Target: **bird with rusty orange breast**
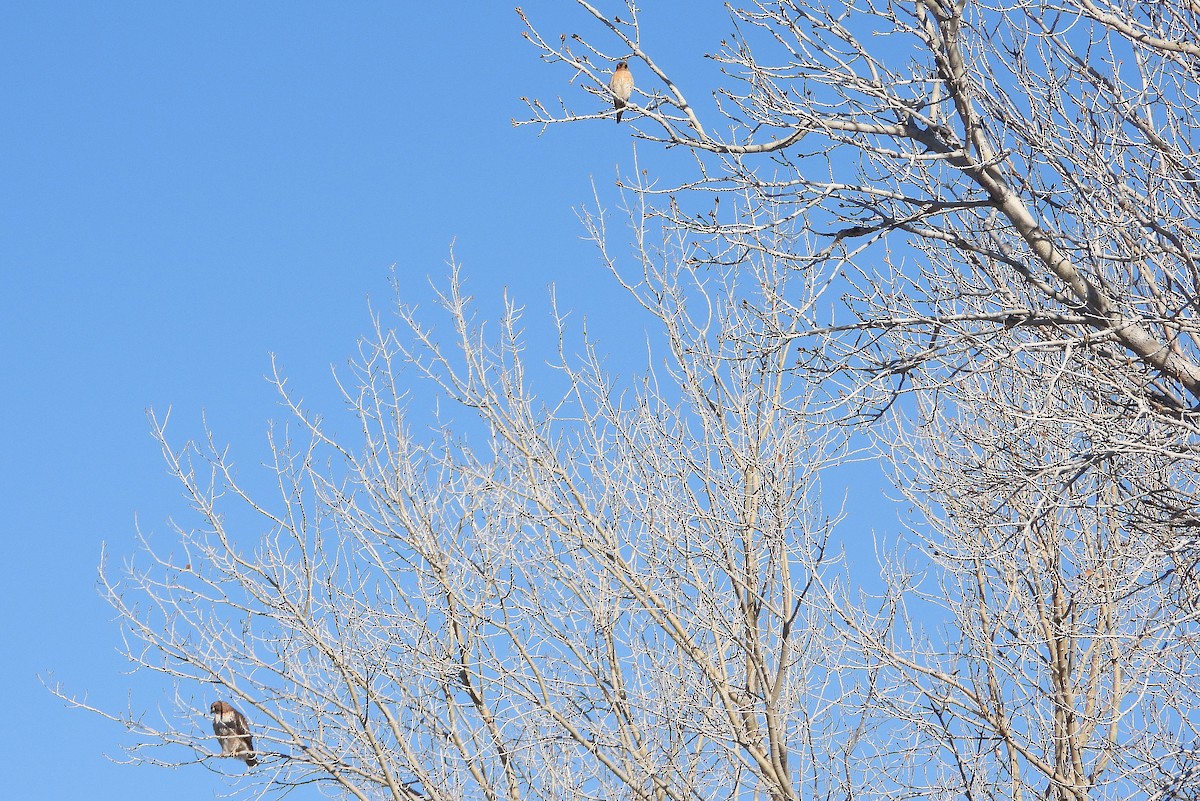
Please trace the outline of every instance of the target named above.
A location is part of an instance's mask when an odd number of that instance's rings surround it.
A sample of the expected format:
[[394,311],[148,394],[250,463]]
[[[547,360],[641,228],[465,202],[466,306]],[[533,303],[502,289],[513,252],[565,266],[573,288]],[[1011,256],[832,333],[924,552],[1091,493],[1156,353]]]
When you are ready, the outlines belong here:
[[617,66],[611,78],[609,87],[614,99],[614,106],[617,111],[616,116],[617,124],[621,121],[623,111],[632,94],[634,81],[627,62],[622,61]]

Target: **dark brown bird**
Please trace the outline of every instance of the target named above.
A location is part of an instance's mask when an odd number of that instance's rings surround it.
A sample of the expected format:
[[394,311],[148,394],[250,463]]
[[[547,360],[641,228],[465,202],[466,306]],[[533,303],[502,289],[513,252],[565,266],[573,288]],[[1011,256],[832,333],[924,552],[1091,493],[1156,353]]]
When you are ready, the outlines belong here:
[[610,80],[610,90],[613,95],[615,107],[617,111],[616,118],[618,124],[621,120],[622,114],[631,96],[634,85],[633,77],[626,62],[622,61],[617,66]]
[[223,755],[242,759],[248,767],[255,767],[258,763],[254,750],[253,741],[248,722],[245,716],[225,701],[214,701],[210,707],[213,718],[213,729],[221,745]]

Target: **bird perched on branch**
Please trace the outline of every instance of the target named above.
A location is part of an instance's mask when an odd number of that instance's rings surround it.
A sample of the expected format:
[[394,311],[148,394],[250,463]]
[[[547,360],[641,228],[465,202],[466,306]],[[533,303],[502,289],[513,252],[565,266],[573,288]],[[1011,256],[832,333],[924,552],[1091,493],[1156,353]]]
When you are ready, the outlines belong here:
[[622,61],[617,66],[611,78],[609,87],[614,99],[614,106],[617,111],[616,120],[618,124],[621,120],[623,110],[631,96],[634,85],[633,77],[626,62]]
[[210,707],[213,718],[213,729],[221,745],[223,756],[232,756],[243,760],[248,767],[255,767],[258,763],[254,750],[253,741],[248,722],[245,716],[225,701],[214,701]]

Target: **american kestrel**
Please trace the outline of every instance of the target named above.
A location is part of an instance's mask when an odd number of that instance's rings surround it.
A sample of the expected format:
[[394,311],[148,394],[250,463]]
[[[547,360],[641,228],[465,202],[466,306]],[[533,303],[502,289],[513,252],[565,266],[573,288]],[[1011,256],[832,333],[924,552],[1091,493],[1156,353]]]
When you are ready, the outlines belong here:
[[622,61],[617,66],[611,78],[609,86],[614,98],[614,106],[617,111],[616,118],[618,124],[621,120],[623,110],[631,96],[634,85],[633,77],[626,62]]

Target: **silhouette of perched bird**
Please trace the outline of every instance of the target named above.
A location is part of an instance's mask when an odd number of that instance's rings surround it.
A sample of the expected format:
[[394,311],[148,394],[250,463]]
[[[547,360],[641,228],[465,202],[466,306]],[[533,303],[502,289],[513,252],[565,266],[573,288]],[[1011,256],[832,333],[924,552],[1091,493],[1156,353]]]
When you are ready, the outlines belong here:
[[609,86],[614,98],[614,106],[617,111],[616,120],[618,124],[621,120],[623,110],[631,96],[634,85],[633,77],[626,62],[622,61],[617,66],[611,78]]

